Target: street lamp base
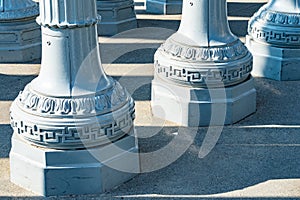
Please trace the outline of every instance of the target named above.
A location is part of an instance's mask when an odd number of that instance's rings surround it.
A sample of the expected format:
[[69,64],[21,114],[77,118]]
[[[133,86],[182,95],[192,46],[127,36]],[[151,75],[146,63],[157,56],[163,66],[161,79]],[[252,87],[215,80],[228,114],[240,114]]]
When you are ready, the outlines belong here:
[[197,88],[186,86],[177,85],[173,83],[168,83],[157,78],[152,81],[152,111],[154,116],[170,121],[174,122],[180,125],[189,127],[208,126],[218,126],[234,124],[250,115],[256,111],[256,91],[254,87],[254,82],[253,78],[250,78],[246,81],[237,85],[223,88]]
[[102,36],[112,36],[125,31],[138,28],[137,27],[137,21],[135,17],[124,20],[118,21],[104,22],[100,22],[100,24],[98,26],[98,34]]
[[98,26],[98,34],[102,36],[111,36],[124,31],[137,28],[137,21],[134,6],[134,1],[132,0],[124,0],[126,1],[118,0],[97,0],[97,9],[98,13],[101,17],[101,20]]
[[293,81],[300,80],[300,56],[299,58],[300,53],[300,49],[298,48],[278,47],[267,44],[253,40],[251,36],[247,36],[246,41],[248,49],[252,52],[253,58],[253,68],[252,75],[259,77],[263,77],[275,80],[282,81]]
[[139,171],[138,149],[135,143],[135,138],[131,136],[127,136],[117,142],[104,146],[95,148],[79,150],[56,150],[38,147],[32,145],[23,140],[15,134],[12,139],[12,149],[10,155],[11,177],[12,182],[26,189],[43,196],[77,195],[90,194],[97,194],[105,192],[133,178]]
[[0,63],[18,63],[29,62],[41,59],[41,32],[40,27],[36,23],[34,18],[30,19],[21,20],[17,21],[5,22],[0,23]]

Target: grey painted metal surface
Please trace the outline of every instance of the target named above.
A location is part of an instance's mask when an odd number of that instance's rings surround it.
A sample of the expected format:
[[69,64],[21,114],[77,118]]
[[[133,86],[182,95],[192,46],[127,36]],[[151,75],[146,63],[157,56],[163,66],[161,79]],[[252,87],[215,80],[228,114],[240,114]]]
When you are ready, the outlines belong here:
[[0,0],[0,62],[26,62],[35,60],[40,59],[41,55],[41,33],[40,28],[36,22],[35,23],[35,19],[39,12],[38,4],[30,0]]
[[146,0],[146,10],[148,13],[163,14],[180,14],[182,11],[182,0]]
[[134,8],[134,1],[132,0],[97,0],[97,6],[98,14],[101,16],[101,20],[99,25],[98,26],[98,33],[101,35],[109,36],[114,35],[123,31],[129,30],[132,29],[137,28],[137,23],[136,16]]
[[186,126],[201,126],[231,124],[236,122],[255,112],[256,108],[256,92],[250,75],[252,68],[252,55],[238,38],[232,34],[229,28],[227,18],[226,0],[183,0],[183,14],[181,24],[179,30],[166,41],[158,50],[155,55],[155,72],[152,91],[152,110],[154,115]]
[[271,79],[284,81],[289,80],[300,80],[300,23],[300,0],[271,0],[266,4],[250,19],[247,40],[247,45],[254,57],[254,68],[252,73],[256,76],[271,78]]
[[[97,32],[97,24],[99,20],[95,0],[40,0],[40,15],[37,20],[42,28],[42,38],[43,46],[41,71],[38,77],[28,84],[13,103],[11,109],[11,123],[14,130],[14,136],[11,153],[11,180],[18,185],[42,195],[56,195],[101,193],[129,179],[137,173],[139,167],[137,154],[128,154],[123,152],[137,152],[137,147],[134,137],[127,135],[133,135],[134,105],[133,101],[129,94],[120,84],[104,73],[100,61]],[[119,143],[123,144],[118,148],[114,147]],[[86,12],[78,12],[78,8],[83,10]],[[113,150],[105,151],[108,147]]]

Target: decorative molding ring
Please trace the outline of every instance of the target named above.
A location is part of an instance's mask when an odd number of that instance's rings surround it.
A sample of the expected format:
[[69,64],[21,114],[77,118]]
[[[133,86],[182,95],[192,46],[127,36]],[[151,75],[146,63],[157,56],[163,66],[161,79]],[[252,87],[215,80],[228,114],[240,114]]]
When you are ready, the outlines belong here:
[[37,115],[53,117],[64,116],[64,117],[69,116],[74,117],[97,115],[105,113],[111,112],[121,107],[131,99],[127,91],[116,81],[112,87],[94,96],[85,96],[81,97],[65,98],[49,97],[41,95],[35,92],[30,89],[30,84],[25,87],[24,91],[20,93],[16,100],[19,107],[28,112]]
[[71,28],[69,29],[76,28],[87,27],[92,26],[97,24],[101,21],[101,17],[99,14],[96,19],[91,19],[84,21],[77,21],[72,23],[66,22],[62,22],[58,23],[54,22],[50,23],[46,23],[42,22],[41,17],[37,17],[36,22],[41,26],[51,28],[57,28],[64,29]]
[[300,23],[300,14],[296,13],[288,13],[269,10],[268,7],[263,7],[254,15],[255,21],[258,20],[260,20],[266,23],[272,23],[272,24],[281,26],[284,25],[295,27],[299,27]]
[[229,86],[237,84],[245,80],[249,77],[253,67],[252,57],[249,52],[247,59],[242,63],[234,64],[230,66],[225,66],[221,67],[213,66],[210,67],[205,65],[196,67],[189,67],[186,65],[182,66],[181,63],[177,63],[177,65],[166,65],[165,63],[161,63],[158,58],[155,62],[155,69],[156,73],[160,78],[180,84],[203,87],[204,88],[208,87],[212,87]]
[[246,56],[248,54],[248,50],[240,40],[236,40],[236,41],[230,44],[222,46],[208,47],[194,47],[181,44],[178,43],[171,39],[168,39],[160,48],[161,51],[171,56],[175,59],[177,59],[198,62],[208,62],[212,61],[217,62],[226,62],[239,59]]
[[267,6],[264,6],[253,16],[249,22],[248,33],[253,39],[261,41],[266,43],[289,47],[290,46],[300,46],[300,14],[290,13],[286,13],[275,11],[269,10]]
[[112,87],[94,96],[90,96],[70,98],[64,98],[46,97],[38,94],[30,90],[30,83],[12,104],[11,111],[11,125],[16,133],[22,138],[36,145],[49,148],[58,149],[73,149],[84,148],[102,145],[112,142],[129,133],[133,126],[133,122],[135,118],[135,112],[133,100],[125,89],[116,81]]
[[233,42],[226,45],[207,47],[202,47],[190,46],[186,44],[181,44],[177,42],[171,37],[159,48],[155,55],[155,72],[162,79],[183,85],[188,85],[206,88],[207,87],[225,87],[237,84],[247,79],[251,72],[253,67],[252,56],[244,44],[238,39]]
[[[63,5],[60,0],[40,0],[40,6],[45,9],[41,9],[40,15],[37,19],[37,23],[44,27],[55,28],[62,28],[60,29],[72,28],[85,27],[92,26],[98,23],[101,18],[97,13],[96,6],[96,2],[93,0],[80,0],[64,1]],[[90,12],[83,12],[88,11]]]
[[[20,118],[17,116],[11,116],[11,125],[15,132],[22,138],[38,146],[56,149],[79,149],[98,146],[113,142],[129,133],[133,126],[133,121],[135,117],[134,102],[130,102],[125,108],[122,113],[116,116],[113,113],[109,114],[109,121],[101,121],[101,117],[95,117],[98,121],[92,120],[94,121],[87,120],[83,123],[82,121],[75,118],[71,122],[62,124],[58,122],[56,125],[47,125],[31,121],[28,119]],[[14,104],[12,109],[17,109]],[[14,112],[18,111],[23,112],[20,110],[14,110]]]

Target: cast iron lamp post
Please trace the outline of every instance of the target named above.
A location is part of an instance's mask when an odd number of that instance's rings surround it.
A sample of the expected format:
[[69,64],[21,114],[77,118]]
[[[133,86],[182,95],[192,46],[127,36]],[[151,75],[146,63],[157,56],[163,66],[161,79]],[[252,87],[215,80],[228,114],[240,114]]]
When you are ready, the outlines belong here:
[[[158,50],[155,55],[155,73],[152,88],[152,111],[155,116],[187,126],[202,126],[232,124],[255,112],[256,108],[256,93],[250,73],[252,69],[252,57],[248,50],[238,38],[232,34],[229,28],[227,18],[226,0],[183,0],[183,12],[181,24],[178,32],[171,36]],[[217,111],[221,117],[223,111],[225,116],[224,120],[216,119],[216,116],[212,117],[212,109]]]
[[11,109],[11,124],[14,130],[11,153],[10,154],[11,180],[18,185],[44,196],[55,195],[84,194],[101,193],[118,185],[133,177],[139,171],[139,162],[135,137],[133,137],[134,103],[127,91],[117,82],[104,73],[100,61],[97,32],[98,17],[95,0],[40,0],[40,15],[37,20],[42,28],[42,62],[39,76],[28,84],[13,103]]

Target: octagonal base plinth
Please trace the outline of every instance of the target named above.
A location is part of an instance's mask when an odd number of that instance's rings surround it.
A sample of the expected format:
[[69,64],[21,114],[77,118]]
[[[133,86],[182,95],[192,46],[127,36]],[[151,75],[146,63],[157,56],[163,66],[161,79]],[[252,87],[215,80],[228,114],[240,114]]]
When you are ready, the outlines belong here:
[[243,119],[256,111],[256,91],[254,87],[254,80],[251,78],[240,84],[234,86],[223,88],[213,88],[209,89],[188,87],[168,83],[157,78],[152,81],[152,100],[151,102],[153,115],[160,118],[177,123],[183,126],[195,127],[199,126],[222,125],[227,125],[235,123]]
[[118,21],[104,22],[100,22],[100,24],[98,26],[98,34],[104,36],[111,36],[128,30],[137,28],[137,21],[135,17],[124,20]]
[[36,45],[38,46],[24,47],[7,49],[0,49],[0,62],[3,63],[20,63],[27,62],[36,61],[40,60],[41,56],[41,47],[40,45]]
[[248,35],[246,41],[248,49],[249,49],[253,55],[253,68],[252,75],[259,77],[263,77],[275,80],[281,81],[285,81],[300,80],[300,49],[294,48],[280,47],[276,47],[271,45],[258,42],[252,39]]
[[41,33],[40,26],[36,23],[34,17],[33,19],[21,21],[0,22],[0,63],[11,63],[28,62],[41,59]]
[[104,36],[111,36],[124,31],[137,28],[137,21],[134,6],[134,1],[132,0],[127,0],[123,1],[119,0],[110,1],[104,0],[97,0],[97,11],[101,18],[100,24],[98,26],[98,34]]
[[12,141],[12,149],[10,155],[11,181],[19,186],[43,196],[72,195],[93,194],[99,194],[111,189],[127,181],[135,176],[139,171],[139,160],[134,137],[128,136],[112,144],[101,147],[82,150],[56,150],[40,148],[29,144],[14,134]]
[[150,13],[159,14],[181,14],[182,12],[182,0],[146,0],[146,12]]

